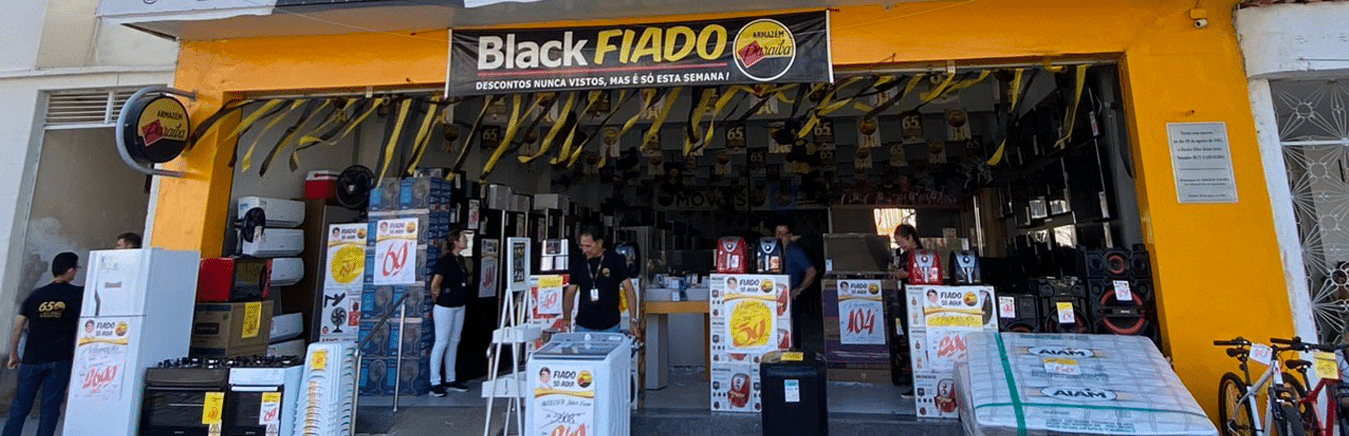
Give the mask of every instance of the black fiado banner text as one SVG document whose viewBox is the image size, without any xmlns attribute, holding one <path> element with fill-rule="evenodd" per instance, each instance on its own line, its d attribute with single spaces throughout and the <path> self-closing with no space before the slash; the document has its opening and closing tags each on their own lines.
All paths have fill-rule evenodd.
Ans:
<svg viewBox="0 0 1349 436">
<path fill-rule="evenodd" d="M 732 85 L 736 84 L 832 82 L 827 11 L 772 16 L 642 25 L 522 30 L 452 30 L 447 95 L 458 96 L 510 93 L 658 87 Z"/>
</svg>

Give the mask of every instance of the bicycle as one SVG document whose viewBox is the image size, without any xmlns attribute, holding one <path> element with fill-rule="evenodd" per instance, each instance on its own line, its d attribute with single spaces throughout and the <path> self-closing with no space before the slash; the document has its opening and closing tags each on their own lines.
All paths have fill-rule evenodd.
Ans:
<svg viewBox="0 0 1349 436">
<path fill-rule="evenodd" d="M 1349 436 L 1349 423 L 1339 406 L 1339 380 L 1322 377 L 1309 393 L 1303 386 L 1312 386 L 1307 370 L 1313 363 L 1304 360 L 1291 359 L 1286 362 L 1287 368 L 1300 374 L 1302 378 L 1301 382 L 1287 373 L 1284 374 L 1286 383 L 1298 394 L 1298 410 L 1301 415 L 1305 433 L 1309 436 L 1334 436 L 1332 425 L 1339 423 L 1339 433 L 1343 436 Z M 1271 339 L 1271 343 L 1279 343 L 1297 351 L 1307 351 L 1318 350 L 1332 353 L 1345 348 L 1345 346 L 1333 346 L 1302 342 L 1300 337 L 1295 337 L 1290 340 Z M 1324 392 L 1328 401 L 1323 419 L 1316 414 L 1316 407 Z"/>
<path fill-rule="evenodd" d="M 1220 430 L 1224 436 L 1305 436 L 1305 431 L 1297 405 L 1296 392 L 1284 382 L 1291 377 L 1280 371 L 1279 355 L 1290 348 L 1274 345 L 1253 344 L 1240 336 L 1231 340 L 1213 342 L 1215 346 L 1231 347 L 1226 350 L 1228 355 L 1238 359 L 1242 377 L 1229 371 L 1221 377 L 1218 394 Z M 1249 366 L 1252 350 L 1256 346 L 1270 349 L 1268 368 L 1252 384 Z M 1266 405 L 1263 421 L 1257 421 L 1257 395 L 1263 388 L 1266 392 Z M 1268 432 L 1261 423 L 1270 423 L 1274 432 Z"/>
</svg>

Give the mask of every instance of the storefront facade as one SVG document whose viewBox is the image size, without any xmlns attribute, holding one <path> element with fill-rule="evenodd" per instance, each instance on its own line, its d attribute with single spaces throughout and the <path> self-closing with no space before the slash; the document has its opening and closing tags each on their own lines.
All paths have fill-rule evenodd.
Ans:
<svg viewBox="0 0 1349 436">
<path fill-rule="evenodd" d="M 832 60 L 835 70 L 887 68 L 943 68 L 948 65 L 1049 64 L 1056 61 L 1103 60 L 1118 62 L 1135 175 L 1143 240 L 1150 251 L 1165 353 L 1172 357 L 1177 374 L 1211 415 L 1217 412 L 1213 386 L 1232 363 L 1211 341 L 1219 338 L 1289 336 L 1294 328 L 1276 241 L 1264 168 L 1257 144 L 1240 54 L 1229 14 L 1234 2 L 1202 3 L 1171 1 L 1144 3 L 1116 0 L 1090 3 L 1038 0 L 1014 2 L 937 1 L 842 7 L 829 13 Z M 369 89 L 440 88 L 446 80 L 448 31 L 287 36 L 188 41 L 182 43 L 174 87 L 198 91 L 200 98 L 188 107 L 195 119 L 204 119 L 230 100 L 257 93 L 351 92 Z M 167 168 L 186 171 L 186 178 L 160 180 L 150 244 L 160 247 L 220 253 L 227 222 L 233 170 L 228 167 L 235 140 L 212 133 Z M 1238 201 L 1224 204 L 1183 204 L 1178 202 L 1166 124 L 1182 122 L 1225 122 Z M 529 28 L 716 18 L 706 14 L 582 22 L 513 24 Z M 235 118 L 214 131 L 227 133 Z"/>
</svg>

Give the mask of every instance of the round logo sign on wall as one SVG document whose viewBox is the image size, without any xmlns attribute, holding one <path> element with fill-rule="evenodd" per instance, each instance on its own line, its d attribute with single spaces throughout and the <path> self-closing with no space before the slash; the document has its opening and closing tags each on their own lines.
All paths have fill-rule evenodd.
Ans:
<svg viewBox="0 0 1349 436">
<path fill-rule="evenodd" d="M 123 140 L 128 153 L 137 161 L 156 163 L 165 163 L 175 158 L 186 148 L 190 127 L 188 114 L 183 104 L 173 97 L 163 95 L 139 100 L 130 107 L 123 128 L 124 135 Z"/>
<path fill-rule="evenodd" d="M 778 21 L 770 19 L 759 19 L 746 24 L 738 33 L 735 40 L 735 49 L 734 56 L 736 65 L 742 73 L 751 78 L 760 81 L 772 81 L 784 75 L 791 67 L 794 62 L 797 50 L 794 37 L 789 29 Z"/>
</svg>

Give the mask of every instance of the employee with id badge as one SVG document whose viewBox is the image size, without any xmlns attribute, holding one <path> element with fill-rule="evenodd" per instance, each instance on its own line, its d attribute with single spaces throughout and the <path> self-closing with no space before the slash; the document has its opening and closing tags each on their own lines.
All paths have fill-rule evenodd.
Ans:
<svg viewBox="0 0 1349 436">
<path fill-rule="evenodd" d="M 584 259 L 571 265 L 570 280 L 563 297 L 563 326 L 572 326 L 573 304 L 579 304 L 576 310 L 575 332 L 608 332 L 619 333 L 624 331 L 624 326 L 620 325 L 620 286 L 629 302 L 638 301 L 630 283 L 624 257 L 605 248 L 603 236 L 598 228 L 588 227 L 579 232 L 578 240 Z M 637 304 L 629 304 L 630 321 L 627 329 L 635 338 L 641 338 Z"/>
</svg>

